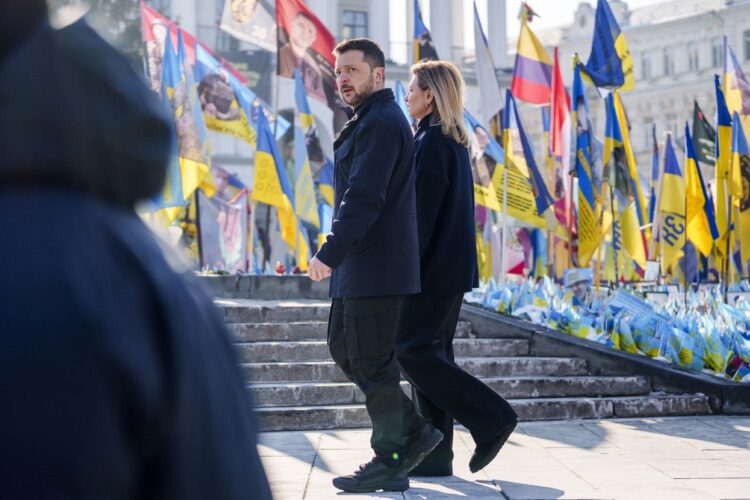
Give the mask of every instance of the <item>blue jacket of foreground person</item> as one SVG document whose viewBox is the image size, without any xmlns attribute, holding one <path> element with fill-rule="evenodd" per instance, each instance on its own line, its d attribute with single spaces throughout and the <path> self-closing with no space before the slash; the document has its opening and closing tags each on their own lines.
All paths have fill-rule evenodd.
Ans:
<svg viewBox="0 0 750 500">
<path fill-rule="evenodd" d="M 411 130 L 390 89 L 383 89 L 374 93 L 357 108 L 354 116 L 347 124 L 334 144 L 335 154 L 335 169 L 334 182 L 335 202 L 331 232 L 317 255 L 319 260 L 333 269 L 330 286 L 330 297 L 368 297 L 413 294 L 419 292 L 419 258 L 414 177 L 414 142 Z"/>
<path fill-rule="evenodd" d="M 421 295 L 427 297 L 444 297 L 464 293 L 478 286 L 478 276 L 474 212 L 473 180 L 468 149 L 442 133 L 441 126 L 430 126 L 431 114 L 420 121 L 415 137 L 416 151 L 416 184 L 420 255 Z"/>
<path fill-rule="evenodd" d="M 0 53 L 0 279 L 0 451 L 0 497 L 18 499 L 136 499 L 271 499 L 270 492 L 258 455 L 251 404 L 222 321 L 207 295 L 170 268 L 153 236 L 132 209 L 136 201 L 154 195 L 163 183 L 172 133 L 166 110 L 119 54 L 81 21 L 57 31 L 40 21 L 9 53 Z"/>
</svg>

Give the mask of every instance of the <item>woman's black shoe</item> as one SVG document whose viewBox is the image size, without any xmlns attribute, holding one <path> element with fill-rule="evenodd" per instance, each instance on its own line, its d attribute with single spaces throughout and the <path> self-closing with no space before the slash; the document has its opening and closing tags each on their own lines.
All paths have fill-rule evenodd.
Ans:
<svg viewBox="0 0 750 500">
<path fill-rule="evenodd" d="M 518 420 L 514 420 L 508 425 L 494 438 L 484 443 L 478 444 L 470 460 L 469 466 L 472 473 L 475 473 L 487 466 L 496 456 L 515 428 Z"/>
</svg>

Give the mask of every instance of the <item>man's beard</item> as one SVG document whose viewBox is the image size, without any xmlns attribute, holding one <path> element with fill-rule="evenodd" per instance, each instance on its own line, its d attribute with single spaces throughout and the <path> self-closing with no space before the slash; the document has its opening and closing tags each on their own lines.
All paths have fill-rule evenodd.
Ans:
<svg viewBox="0 0 750 500">
<path fill-rule="evenodd" d="M 348 101 L 341 95 L 342 98 L 350 107 L 355 108 L 362 104 L 366 99 L 374 93 L 374 74 L 371 75 L 365 87 L 361 91 L 357 91 L 354 87 L 349 87 L 353 90 L 353 94 Z"/>
</svg>

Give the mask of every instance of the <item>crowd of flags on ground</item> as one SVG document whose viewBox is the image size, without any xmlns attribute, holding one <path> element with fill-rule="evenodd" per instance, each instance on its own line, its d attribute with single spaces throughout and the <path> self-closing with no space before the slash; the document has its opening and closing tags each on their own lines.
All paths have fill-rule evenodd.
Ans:
<svg viewBox="0 0 750 500">
<path fill-rule="evenodd" d="M 661 272 L 680 282 L 734 279 L 748 275 L 746 264 L 750 259 L 750 196 L 742 186 L 750 182 L 750 153 L 745 132 L 750 112 L 750 85 L 725 38 L 724 72 L 714 78 L 718 116 L 712 122 L 695 103 L 692 124 L 685 122 L 683 151 L 675 151 L 676 138 L 668 134 L 661 143 L 655 125 L 651 131 L 653 146 L 651 177 L 643 189 L 630 138 L 630 127 L 621 94 L 635 87 L 633 64 L 624 35 L 605 0 L 598 0 L 591 49 L 587 62 L 574 57 L 572 82 L 564 82 L 556 47 L 552 57 L 533 32 L 531 22 L 536 13 L 524 2 L 519 17 L 521 26 L 510 88 L 502 89 L 475 4 L 476 73 L 482 105 L 479 118 L 466 111 L 463 117 L 473 139 L 472 153 L 485 175 L 475 176 L 475 199 L 477 207 L 477 240 L 482 278 L 503 278 L 506 273 L 517 272 L 539 276 L 550 273 L 559 278 L 567 267 L 590 267 L 610 281 L 642 279 L 650 262 L 659 262 Z M 310 146 L 316 123 L 307 98 L 322 98 L 297 69 L 289 76 L 295 81 L 295 116 L 290 124 L 251 91 L 241 73 L 190 34 L 142 2 L 146 68 L 152 83 L 173 112 L 175 121 L 174 154 L 163 190 L 152 202 L 171 221 L 185 211 L 198 188 L 209 198 L 215 192 L 206 129 L 231 135 L 250 144 L 256 152 L 253 185 L 239 188 L 249 202 L 263 203 L 276 208 L 282 239 L 288 245 L 300 269 L 304 270 L 320 234 L 329 230 L 333 203 L 333 163 L 327 157 L 313 173 Z M 539 163 L 518 109 L 517 100 L 540 107 L 544 126 L 544 154 Z M 413 61 L 438 58 L 429 29 L 423 21 L 418 0 L 414 0 Z M 287 174 L 277 141 L 291 126 L 294 134 L 294 177 Z M 604 138 L 596 136 L 589 95 L 600 95 L 605 111 Z M 326 28 L 300 0 L 276 0 L 276 12 L 302 12 L 313 17 L 318 30 Z M 153 26 L 160 23 L 167 34 L 160 53 L 155 57 L 148 47 L 158 41 Z M 397 101 L 410 121 L 403 99 L 407 92 L 402 81 L 394 82 Z M 330 64 L 330 47 L 313 46 L 318 63 Z M 700 167 L 715 167 L 714 189 L 710 189 Z M 224 20 L 221 27 L 238 37 L 242 27 Z M 318 39 L 332 45 L 333 37 L 328 33 Z M 256 44 L 268 49 L 268 39 Z M 274 12 L 267 0 L 262 8 Z M 280 27 L 290 21 L 276 19 Z"/>
</svg>

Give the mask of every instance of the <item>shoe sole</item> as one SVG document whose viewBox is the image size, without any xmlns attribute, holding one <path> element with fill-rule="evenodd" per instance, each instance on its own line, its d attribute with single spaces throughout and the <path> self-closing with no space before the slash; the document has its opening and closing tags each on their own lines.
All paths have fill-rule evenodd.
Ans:
<svg viewBox="0 0 750 500">
<path fill-rule="evenodd" d="M 495 458 L 506 442 L 514 430 L 517 425 L 518 421 L 516 421 L 506 427 L 506 428 L 499 437 L 496 446 L 492 451 L 492 453 L 489 453 L 484 463 L 476 464 L 472 467 L 470 464 L 470 472 L 475 473 L 487 466 Z"/>
<path fill-rule="evenodd" d="M 334 487 L 345 492 L 352 493 L 368 493 L 380 490 L 387 492 L 395 491 L 400 492 L 404 491 L 410 488 L 409 479 L 392 479 L 383 484 L 369 487 L 350 487 L 336 484 L 336 479 L 332 481 Z"/>
<path fill-rule="evenodd" d="M 420 464 L 429 453 L 443 440 L 444 436 L 442 432 L 436 429 L 435 429 L 431 436 L 432 440 L 426 443 L 422 449 L 412 450 L 412 453 L 416 452 L 417 453 L 416 457 L 411 459 L 408 456 L 404 465 L 404 469 L 409 472 Z"/>
</svg>

